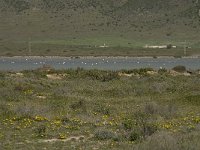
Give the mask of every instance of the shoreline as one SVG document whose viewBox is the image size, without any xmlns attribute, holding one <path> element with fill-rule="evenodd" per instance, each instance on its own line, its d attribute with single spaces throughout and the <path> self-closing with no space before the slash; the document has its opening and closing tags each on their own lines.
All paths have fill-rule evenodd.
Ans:
<svg viewBox="0 0 200 150">
<path fill-rule="evenodd" d="M 26 58 L 41 59 L 45 58 L 49 59 L 53 58 L 66 59 L 64 58 L 79 59 L 96 59 L 111 58 L 115 59 L 132 58 L 144 59 L 147 58 L 154 59 L 165 58 L 180 59 L 195 58 L 195 59 L 200 58 L 200 55 L 195 55 L 193 56 L 182 56 L 178 57 L 174 56 L 155 56 L 157 57 L 153 56 L 0 56 L 0 59 L 7 58 L 5 59 L 18 58 Z"/>
</svg>

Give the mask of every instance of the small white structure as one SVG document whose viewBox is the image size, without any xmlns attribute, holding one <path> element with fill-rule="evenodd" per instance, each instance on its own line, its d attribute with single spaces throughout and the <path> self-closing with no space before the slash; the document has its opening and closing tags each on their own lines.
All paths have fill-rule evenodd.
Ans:
<svg viewBox="0 0 200 150">
<path fill-rule="evenodd" d="M 162 49 L 163 48 L 167 48 L 167 46 L 165 45 L 157 46 L 153 46 L 145 45 L 145 48 L 155 48 L 156 49 L 157 48 Z"/>
<path fill-rule="evenodd" d="M 104 42 L 104 45 L 99 46 L 100 48 L 104 48 L 108 47 Z"/>
<path fill-rule="evenodd" d="M 159 49 L 164 49 L 168 48 L 168 45 L 155 45 L 149 46 L 151 45 L 145 45 L 144 48 L 148 48 Z M 171 46 L 171 48 L 177 48 L 177 46 Z"/>
</svg>

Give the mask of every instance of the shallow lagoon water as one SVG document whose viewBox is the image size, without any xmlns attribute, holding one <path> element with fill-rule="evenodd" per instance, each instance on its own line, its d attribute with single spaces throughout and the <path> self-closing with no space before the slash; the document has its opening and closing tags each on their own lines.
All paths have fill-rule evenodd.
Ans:
<svg viewBox="0 0 200 150">
<path fill-rule="evenodd" d="M 44 65 L 49 65 L 56 69 L 68 69 L 70 68 L 75 69 L 79 67 L 81 68 L 88 69 L 94 69 L 113 70 L 130 69 L 143 68 L 147 68 L 149 67 L 155 69 L 163 68 L 170 69 L 178 65 L 182 65 L 186 66 L 187 69 L 196 70 L 196 69 L 200 69 L 200 59 L 199 57 L 193 58 L 184 58 L 162 57 L 158 58 L 142 57 L 83 57 L 79 58 L 63 57 L 1 57 L 0 60 L 0 70 L 3 71 L 12 71 L 31 70 L 39 68 L 43 66 Z"/>
</svg>

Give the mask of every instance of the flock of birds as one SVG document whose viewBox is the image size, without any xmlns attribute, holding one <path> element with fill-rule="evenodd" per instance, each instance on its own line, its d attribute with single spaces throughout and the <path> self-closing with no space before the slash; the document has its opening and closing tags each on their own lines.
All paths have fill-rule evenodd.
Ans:
<svg viewBox="0 0 200 150">
<path fill-rule="evenodd" d="M 49 65 L 53 67 L 58 69 L 65 68 L 75 68 L 79 67 L 84 68 L 103 69 L 101 68 L 108 69 L 129 69 L 145 67 L 158 68 L 162 69 L 163 68 L 169 68 L 179 63 L 183 63 L 183 65 L 185 65 L 184 61 L 186 60 L 182 59 L 178 59 L 180 60 L 174 59 L 162 59 L 142 58 L 114 58 L 77 58 L 59 58 L 55 57 L 41 58 L 34 58 L 30 57 L 32 58 L 0 58 L 0 69 L 2 68 L 6 68 L 6 66 L 12 68 L 22 68 L 20 69 L 27 68 L 31 69 L 36 68 L 38 68 L 44 65 Z"/>
<path fill-rule="evenodd" d="M 50 58 L 46 59 L 47 58 L 41 59 L 28 58 L 24 58 L 22 59 L 2 59 L 1 63 L 2 62 L 8 64 L 9 67 L 10 65 L 10 68 L 15 68 L 15 66 L 20 68 L 21 65 L 22 69 L 25 65 L 27 69 L 28 68 L 38 68 L 45 65 L 49 65 L 59 69 L 60 68 L 75 68 L 79 67 L 84 68 L 94 68 L 98 69 L 103 68 L 108 68 L 112 69 L 123 68 L 123 65 L 126 69 L 127 65 L 130 68 L 134 66 L 139 66 L 150 67 L 152 66 L 151 61 L 155 62 L 155 60 L 148 61 L 144 62 L 145 61 L 140 60 L 140 58 L 132 60 L 132 59 L 123 58 L 119 59 L 111 58 L 113 59 L 100 58 L 102 59 L 76 59 L 70 58 L 58 59 L 54 59 Z M 163 65 L 159 67 L 160 69 L 165 68 L 165 64 L 166 66 L 165 62 Z"/>
<path fill-rule="evenodd" d="M 111 64 L 115 64 L 123 62 L 127 62 L 131 63 L 131 61 L 127 61 L 127 59 L 122 60 L 118 61 L 109 60 L 103 59 L 97 61 L 99 62 L 91 62 L 91 60 L 87 59 L 84 61 L 78 62 L 80 61 L 73 61 L 73 59 L 64 59 L 64 60 L 57 62 L 56 60 L 57 64 L 61 65 L 70 64 L 76 64 L 89 65 L 93 66 L 95 65 L 108 63 Z M 52 60 L 42 61 L 37 61 L 36 63 L 36 61 L 32 59 L 27 59 L 26 57 L 25 61 L 21 60 L 11 61 L 3 59 L 2 62 L 7 63 L 16 64 L 14 63 L 23 62 L 31 63 L 35 65 L 44 65 L 50 63 L 56 63 Z M 135 63 L 140 64 L 140 61 L 138 61 Z"/>
</svg>

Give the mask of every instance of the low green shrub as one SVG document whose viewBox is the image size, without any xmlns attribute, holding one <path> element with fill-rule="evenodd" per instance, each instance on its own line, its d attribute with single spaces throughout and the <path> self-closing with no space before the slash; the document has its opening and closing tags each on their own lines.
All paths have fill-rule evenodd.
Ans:
<svg viewBox="0 0 200 150">
<path fill-rule="evenodd" d="M 136 141 L 140 139 L 141 137 L 140 133 L 139 133 L 135 131 L 131 131 L 128 138 L 130 142 L 131 141 Z"/>
<path fill-rule="evenodd" d="M 151 68 L 142 68 L 138 69 L 126 70 L 121 70 L 122 73 L 131 74 L 145 75 L 147 75 L 148 70 L 149 71 L 153 71 L 153 69 Z"/>
<path fill-rule="evenodd" d="M 159 106 L 154 102 L 150 102 L 146 104 L 144 108 L 144 112 L 147 114 L 151 114 L 151 115 L 159 113 Z"/>
<path fill-rule="evenodd" d="M 178 149 L 177 140 L 171 135 L 169 134 L 171 133 L 164 132 L 160 132 L 158 133 L 153 135 L 147 138 L 147 140 L 142 143 L 139 144 L 133 149 L 138 150 L 180 150 Z"/>
<path fill-rule="evenodd" d="M 184 66 L 176 66 L 173 68 L 171 69 L 177 72 L 183 73 L 186 72 L 186 67 Z"/>
<path fill-rule="evenodd" d="M 139 131 L 141 135 L 141 137 L 146 138 L 147 136 L 151 136 L 153 134 L 157 131 L 157 126 L 153 124 L 152 119 L 154 118 L 151 118 L 151 115 L 143 112 L 141 111 L 139 111 L 134 114 L 134 118 L 136 122 L 136 129 L 139 130 Z"/>
<path fill-rule="evenodd" d="M 162 74 L 166 74 L 168 72 L 167 69 L 163 68 L 161 69 L 160 70 L 159 68 L 158 73 L 162 75 Z"/>
<path fill-rule="evenodd" d="M 184 98 L 184 102 L 185 102 L 191 105 L 192 103 L 192 105 L 196 105 L 199 106 L 200 104 L 200 95 L 189 95 Z"/>
<path fill-rule="evenodd" d="M 86 102 L 83 100 L 78 100 L 80 101 L 73 102 L 70 106 L 71 109 L 74 110 L 79 110 L 86 111 Z"/>
<path fill-rule="evenodd" d="M 111 113 L 110 108 L 109 108 L 106 106 L 105 105 L 96 103 L 96 104 L 93 105 L 93 111 L 97 113 L 99 113 L 105 115 L 110 115 Z"/>
<path fill-rule="evenodd" d="M 89 70 L 91 71 L 87 71 L 86 76 L 87 76 L 93 79 L 94 80 L 99 80 L 103 82 L 105 82 L 110 81 L 114 79 L 118 79 L 119 78 L 117 73 L 113 71 L 105 71 L 93 70 Z"/>
<path fill-rule="evenodd" d="M 122 121 L 122 125 L 125 130 L 130 130 L 134 129 L 135 125 L 136 124 L 134 120 L 130 118 L 126 118 Z"/>
<path fill-rule="evenodd" d="M 35 133 L 37 137 L 38 137 L 42 138 L 46 136 L 46 130 L 47 130 L 45 125 L 41 124 L 43 125 L 40 125 L 36 128 L 34 130 Z"/>
<path fill-rule="evenodd" d="M 113 132 L 108 130 L 99 130 L 94 133 L 94 138 L 96 138 L 98 140 L 112 140 L 117 141 L 119 139 L 116 133 Z"/>
<path fill-rule="evenodd" d="M 9 118 L 14 115 L 15 115 L 15 112 L 11 109 L 10 108 L 6 103 L 7 102 L 1 102 L 0 105 L 0 118 Z"/>
</svg>

